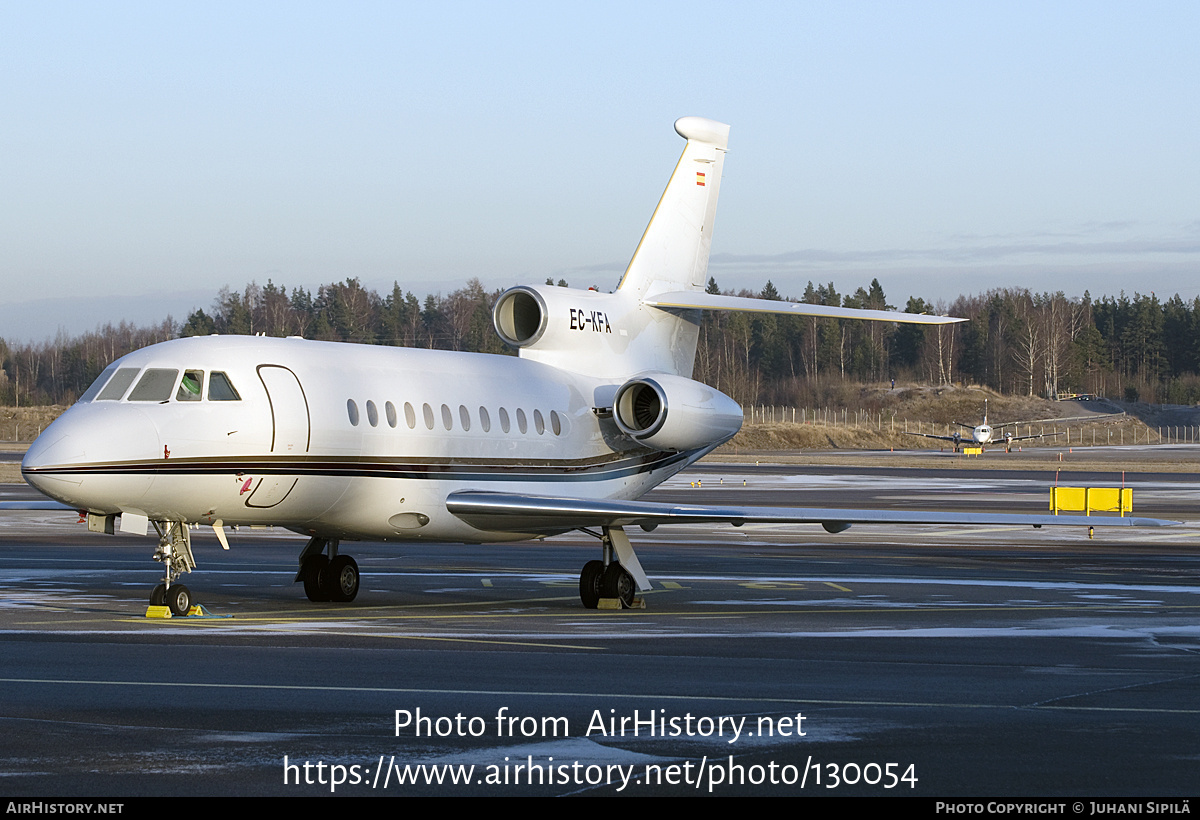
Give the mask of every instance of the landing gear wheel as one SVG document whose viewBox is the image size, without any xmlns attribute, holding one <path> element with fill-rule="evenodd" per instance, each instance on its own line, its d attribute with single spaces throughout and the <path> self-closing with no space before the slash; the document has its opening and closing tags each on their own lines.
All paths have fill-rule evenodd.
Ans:
<svg viewBox="0 0 1200 820">
<path fill-rule="evenodd" d="M 173 585 L 166 591 L 165 600 L 173 615 L 178 616 L 186 616 L 191 607 L 191 596 L 190 591 L 184 584 Z"/>
<path fill-rule="evenodd" d="M 165 598 L 166 588 L 165 583 L 160 582 L 151 591 L 149 602 L 151 606 L 161 606 L 165 605 Z"/>
<path fill-rule="evenodd" d="M 325 555 L 321 554 L 306 559 L 302 570 L 304 590 L 309 600 L 313 602 L 322 602 L 330 600 L 328 567 L 330 563 Z"/>
<path fill-rule="evenodd" d="M 594 560 L 586 563 L 581 572 L 579 584 L 579 590 L 581 601 L 586 609 L 596 609 L 601 595 L 601 584 L 605 569 L 603 562 L 598 560 Z"/>
<path fill-rule="evenodd" d="M 354 600 L 359 590 L 359 572 L 356 562 L 350 555 L 338 555 L 329 565 L 326 571 L 327 579 L 327 587 L 331 600 L 338 602 L 349 602 Z"/>
<path fill-rule="evenodd" d="M 624 607 L 628 608 L 632 606 L 635 592 L 635 583 L 631 575 L 618 563 L 611 563 L 604 572 L 601 583 L 602 597 L 619 599 Z"/>
</svg>

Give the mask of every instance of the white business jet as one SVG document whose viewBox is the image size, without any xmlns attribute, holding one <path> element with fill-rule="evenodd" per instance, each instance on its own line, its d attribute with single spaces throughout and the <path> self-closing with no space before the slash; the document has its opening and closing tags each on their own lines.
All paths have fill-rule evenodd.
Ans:
<svg viewBox="0 0 1200 820">
<path fill-rule="evenodd" d="M 595 608 L 602 597 L 628 603 L 651 584 L 637 559 L 624 527 L 697 522 L 815 522 L 836 533 L 855 523 L 1063 524 L 1050 516 L 821 509 L 728 508 L 637 502 L 637 498 L 734 436 L 743 422 L 737 402 L 691 377 L 701 310 L 734 310 L 931 324 L 955 319 L 711 295 L 703 292 L 729 127 L 709 120 L 686 116 L 674 125 L 687 144 L 617 290 L 610 294 L 557 287 L 517 286 L 501 295 L 494 310 L 495 329 L 520 357 L 316 342 L 297 338 L 218 336 L 173 340 L 133 352 L 112 363 L 81 398 L 32 444 L 21 465 L 25 480 L 64 507 L 85 513 L 91 530 L 158 534 L 155 557 L 166 569 L 150 600 L 183 615 L 191 606 L 191 593 L 178 579 L 194 568 L 189 525 L 209 524 L 226 549 L 229 525 L 274 525 L 308 536 L 296 574 L 310 600 L 351 601 L 359 590 L 359 567 L 339 546 L 347 540 L 505 542 L 579 530 L 599 539 L 602 557 L 583 566 L 578 587 L 584 607 Z M 1088 519 L 1087 524 L 1133 525 L 1145 519 Z"/>
</svg>

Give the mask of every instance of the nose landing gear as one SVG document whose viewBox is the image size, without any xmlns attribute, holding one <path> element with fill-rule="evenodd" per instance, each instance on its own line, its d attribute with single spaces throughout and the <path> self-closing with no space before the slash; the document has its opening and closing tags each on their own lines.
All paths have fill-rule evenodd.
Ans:
<svg viewBox="0 0 1200 820">
<path fill-rule="evenodd" d="M 176 579 L 194 569 L 196 565 L 191 549 L 190 534 L 186 523 L 179 521 L 154 521 L 153 525 L 159 535 L 159 543 L 152 558 L 164 564 L 164 581 L 153 588 L 150 597 L 150 606 L 167 606 L 174 616 L 186 616 L 191 609 L 192 599 L 190 591 L 185 585 L 176 583 Z"/>
</svg>

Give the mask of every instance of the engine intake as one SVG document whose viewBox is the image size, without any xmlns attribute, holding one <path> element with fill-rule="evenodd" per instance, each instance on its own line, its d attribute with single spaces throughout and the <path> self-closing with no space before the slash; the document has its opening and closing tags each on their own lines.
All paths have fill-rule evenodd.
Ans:
<svg viewBox="0 0 1200 820">
<path fill-rule="evenodd" d="M 614 399 L 613 416 L 621 431 L 645 446 L 664 451 L 685 451 L 715 446 L 733 437 L 740 429 L 743 419 L 741 408 L 729 397 L 709 386 L 683 377 L 665 374 L 632 378 L 619 388 Z"/>
<path fill-rule="evenodd" d="M 532 288 L 521 286 L 508 290 L 497 300 L 493 313 L 493 319 L 495 327 L 502 340 L 512 346 L 520 348 L 535 344 L 546 331 L 548 313 L 545 301 L 539 292 Z"/>
</svg>

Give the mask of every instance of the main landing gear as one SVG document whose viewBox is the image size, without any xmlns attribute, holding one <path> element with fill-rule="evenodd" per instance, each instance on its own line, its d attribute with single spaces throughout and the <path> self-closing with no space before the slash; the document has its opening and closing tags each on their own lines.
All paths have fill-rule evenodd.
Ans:
<svg viewBox="0 0 1200 820">
<path fill-rule="evenodd" d="M 331 601 L 338 602 L 354 601 L 359 589 L 360 578 L 357 564 L 351 556 L 338 554 L 338 541 L 311 537 L 299 557 L 300 565 L 295 581 L 303 582 L 305 593 L 309 600 L 315 602 Z"/>
<path fill-rule="evenodd" d="M 602 540 L 603 560 L 591 560 L 582 568 L 579 584 L 580 599 L 586 609 L 597 609 L 602 598 L 616 600 L 623 609 L 634 606 L 636 589 L 650 590 L 651 585 L 640 565 L 627 536 L 621 527 L 604 527 L 601 535 L 586 529 L 581 530 Z"/>
<path fill-rule="evenodd" d="M 152 558 L 164 564 L 164 580 L 153 588 L 149 602 L 153 606 L 168 606 L 174 616 L 186 616 L 191 609 L 192 599 L 190 591 L 186 585 L 175 583 L 178 577 L 193 570 L 196 566 L 190 543 L 190 532 L 185 522 L 176 521 L 154 521 L 153 525 L 159 535 L 159 544 Z"/>
</svg>

